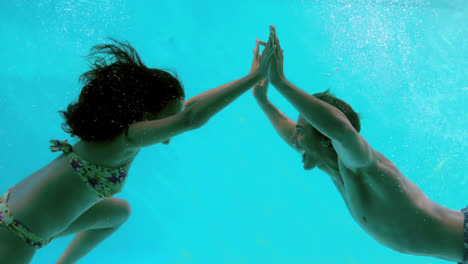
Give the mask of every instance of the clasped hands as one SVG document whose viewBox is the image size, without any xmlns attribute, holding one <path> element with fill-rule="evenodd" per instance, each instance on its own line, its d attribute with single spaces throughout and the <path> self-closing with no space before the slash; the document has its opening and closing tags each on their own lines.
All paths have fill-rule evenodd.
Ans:
<svg viewBox="0 0 468 264">
<path fill-rule="evenodd" d="M 252 91 L 255 97 L 261 97 L 266 96 L 268 85 L 270 81 L 274 85 L 281 82 L 285 79 L 283 69 L 283 50 L 281 49 L 279 40 L 277 36 L 275 27 L 270 25 L 270 32 L 269 39 L 267 43 L 258 40 L 258 37 L 256 40 L 256 47 L 253 51 L 254 56 L 250 72 L 251 73 L 258 71 L 261 76 L 263 80 L 256 85 L 254 87 Z M 260 45 L 264 46 L 263 51 L 260 56 Z"/>
</svg>

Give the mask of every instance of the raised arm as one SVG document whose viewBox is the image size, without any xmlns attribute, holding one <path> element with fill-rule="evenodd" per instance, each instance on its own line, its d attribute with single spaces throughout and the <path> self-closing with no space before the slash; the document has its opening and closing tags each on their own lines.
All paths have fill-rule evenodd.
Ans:
<svg viewBox="0 0 468 264">
<path fill-rule="evenodd" d="M 339 110 L 333 106 L 303 91 L 288 81 L 285 77 L 283 71 L 283 54 L 277 37 L 275 28 L 271 25 L 269 42 L 276 46 L 275 52 L 270 65 L 269 74 L 269 78 L 271 82 L 275 87 L 300 113 L 308 123 L 309 123 L 322 134 L 331 139 L 333 145 L 338 155 L 349 169 L 366 167 L 371 164 L 375 159 L 374 151 L 362 136 L 357 132 L 344 114 Z"/>
<path fill-rule="evenodd" d="M 288 117 L 272 104 L 269 100 L 267 96 L 268 83 L 268 79 L 261 82 L 254 87 L 252 91 L 255 98 L 258 104 L 261 108 L 269 120 L 280 137 L 290 146 L 294 149 L 299 152 L 295 145 L 291 143 L 291 139 L 294 135 L 295 131 L 296 122 Z"/>
<path fill-rule="evenodd" d="M 193 104 L 199 100 L 209 95 L 217 92 L 236 82 L 237 81 L 233 81 L 228 83 L 213 89 L 207 91 L 197 95 L 184 102 L 184 107 L 187 107 Z"/>
<path fill-rule="evenodd" d="M 222 86 L 201 94 L 188 103 L 184 110 L 178 113 L 163 119 L 138 122 L 130 126 L 128 132 L 129 145 L 136 147 L 144 147 L 162 142 L 187 131 L 199 128 L 208 122 L 213 116 L 231 103 L 254 85 L 266 77 L 271 56 L 274 51 L 273 46 L 267 46 L 264 50 L 258 67 L 246 76 Z"/>
<path fill-rule="evenodd" d="M 233 81 L 228 83 L 214 89 L 209 90 L 191 98 L 184 103 L 184 106 L 187 107 L 191 105 L 201 99 L 211 94 L 218 92 L 218 91 L 223 89 L 235 82 L 236 81 Z M 261 42 L 264 47 L 267 43 L 259 41 L 257 37 L 256 42 L 256 46 L 253 50 L 253 58 L 251 68 L 249 72 L 249 74 L 253 73 L 259 68 L 261 55 L 260 54 L 260 44 Z"/>
</svg>

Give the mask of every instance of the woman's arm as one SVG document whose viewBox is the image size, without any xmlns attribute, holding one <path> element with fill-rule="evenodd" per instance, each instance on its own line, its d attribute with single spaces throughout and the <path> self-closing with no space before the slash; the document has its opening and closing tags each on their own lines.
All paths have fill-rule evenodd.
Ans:
<svg viewBox="0 0 468 264">
<path fill-rule="evenodd" d="M 266 77 L 271 57 L 274 51 L 273 46 L 267 46 L 263 51 L 258 68 L 253 71 L 246 76 L 222 86 L 199 95 L 198 99 L 194 100 L 181 112 L 164 119 L 148 121 L 138 122 L 130 126 L 128 132 L 129 145 L 136 147 L 144 147 L 162 142 L 187 131 L 199 128 L 208 122 L 213 116 L 231 103 L 254 85 Z"/>
<path fill-rule="evenodd" d="M 192 112 L 191 116 L 193 117 L 192 123 L 195 124 L 196 128 L 203 126 L 208 120 L 252 87 L 262 79 L 265 75 L 258 71 L 251 73 L 244 77 L 223 86 L 222 89 L 216 88 L 211 92 L 199 99 L 188 107 L 187 110 Z"/>
<path fill-rule="evenodd" d="M 236 81 L 233 81 L 228 83 L 213 89 L 207 91 L 193 97 L 188 100 L 184 103 L 184 106 L 185 108 L 193 104 L 197 101 L 207 96 L 225 88 L 229 85 L 233 84 Z"/>
<path fill-rule="evenodd" d="M 226 84 L 211 90 L 202 93 L 198 95 L 191 98 L 184 103 L 184 106 L 187 107 L 191 105 L 197 101 L 209 95 L 219 91 L 230 85 L 236 81 L 233 81 Z M 261 55 L 260 54 L 260 45 L 261 41 L 258 40 L 258 37 L 256 40 L 256 48 L 253 49 L 253 53 L 254 57 L 252 61 L 251 70 L 250 68 L 249 74 L 253 73 L 254 72 L 259 68 Z"/>
</svg>

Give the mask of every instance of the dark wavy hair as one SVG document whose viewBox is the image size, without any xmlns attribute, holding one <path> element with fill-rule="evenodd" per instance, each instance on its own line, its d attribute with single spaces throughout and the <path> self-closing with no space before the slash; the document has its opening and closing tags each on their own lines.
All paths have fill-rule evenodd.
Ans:
<svg viewBox="0 0 468 264">
<path fill-rule="evenodd" d="M 353 108 L 347 103 L 340 99 L 334 96 L 330 91 L 330 89 L 320 93 L 313 94 L 313 96 L 335 107 L 345 114 L 345 115 L 357 132 L 360 132 L 361 129 L 360 118 L 359 114 L 355 112 Z"/>
<path fill-rule="evenodd" d="M 91 69 L 80 76 L 80 80 L 84 85 L 77 101 L 70 104 L 65 111 L 60 112 L 65 121 L 62 127 L 64 131 L 85 141 L 103 141 L 113 139 L 131 124 L 142 119 L 144 113 L 156 114 L 169 102 L 186 98 L 184 90 L 177 77 L 166 71 L 146 67 L 141 60 L 135 49 L 127 42 L 120 42 L 110 38 L 113 43 L 97 45 L 92 48 L 88 57 Z"/>
</svg>

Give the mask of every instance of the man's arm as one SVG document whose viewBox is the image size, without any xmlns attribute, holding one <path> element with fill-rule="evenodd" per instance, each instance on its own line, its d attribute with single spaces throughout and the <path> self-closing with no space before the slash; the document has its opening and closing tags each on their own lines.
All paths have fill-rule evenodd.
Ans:
<svg viewBox="0 0 468 264">
<path fill-rule="evenodd" d="M 357 132 L 344 114 L 340 110 L 329 104 L 303 91 L 284 79 L 280 82 L 276 82 L 275 86 L 280 93 L 298 110 L 305 120 L 321 133 L 331 139 L 333 145 L 338 155 L 347 166 L 349 168 L 359 168 L 368 166 L 372 162 L 374 157 L 372 148 L 362 136 Z"/>
<path fill-rule="evenodd" d="M 285 78 L 283 71 L 283 54 L 277 37 L 275 28 L 271 25 L 270 39 L 271 45 L 276 45 L 276 50 L 271 61 L 269 71 L 269 76 L 270 80 L 277 90 L 298 110 L 305 120 L 321 133 L 331 139 L 333 145 L 338 155 L 349 169 L 367 167 L 375 160 L 374 151 L 364 138 L 357 132 L 344 114 L 340 110 L 325 102 L 311 95 L 296 87 Z"/>
<path fill-rule="evenodd" d="M 267 97 L 268 80 L 264 80 L 255 86 L 252 91 L 257 102 L 273 126 L 280 137 L 290 146 L 294 149 L 299 152 L 295 145 L 291 144 L 291 139 L 294 135 L 295 131 L 296 122 L 289 118 L 271 103 Z"/>
</svg>

